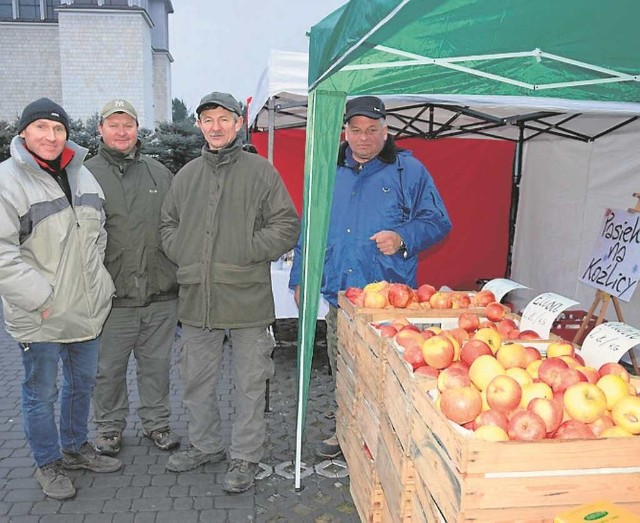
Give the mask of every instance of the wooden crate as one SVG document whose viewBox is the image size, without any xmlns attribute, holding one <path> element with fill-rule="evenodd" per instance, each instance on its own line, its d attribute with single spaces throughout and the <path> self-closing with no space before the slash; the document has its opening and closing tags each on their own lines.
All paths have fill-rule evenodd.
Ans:
<svg viewBox="0 0 640 523">
<path fill-rule="evenodd" d="M 415 484 L 415 470 L 412 460 L 404 451 L 387 415 L 383 412 L 380 416 L 380 441 L 378 445 L 377 456 L 375 462 L 376 468 L 388 506 L 392 521 L 401 521 L 410 520 L 411 514 L 411 498 Z"/>
<path fill-rule="evenodd" d="M 608 499 L 634 512 L 640 512 L 640 437 L 591 440 L 546 440 L 535 442 L 489 442 L 474 439 L 457 428 L 440 413 L 427 393 L 429 387 L 417 381 L 412 393 L 414 412 L 411 418 L 412 459 L 417 473 L 429 488 L 429 492 L 448 523 L 471 521 L 493 523 L 505 522 L 551 523 L 556 514 L 596 499 Z"/>
<path fill-rule="evenodd" d="M 403 359 L 402 355 L 394 343 L 390 343 L 388 348 L 383 383 L 383 410 L 387 415 L 392 428 L 396 434 L 403 452 L 408 456 L 410 448 L 410 414 L 412 410 L 412 397 L 411 393 L 413 382 L 420 377 L 414 375 L 412 367 Z M 422 376 L 434 385 L 436 381 Z"/>
<path fill-rule="evenodd" d="M 336 387 L 336 402 L 338 406 L 338 413 L 347 417 L 349 422 L 353 421 L 355 415 L 356 405 L 356 389 L 355 362 L 352 361 L 349 353 L 343 351 L 338 353 L 337 360 Z"/>
<path fill-rule="evenodd" d="M 338 425 L 337 435 L 343 454 L 348 465 L 350 484 L 350 492 L 361 521 L 376 523 L 383 521 L 383 513 L 388 510 L 373 458 L 362 437 L 358 432 L 357 426 L 348 428 Z"/>
<path fill-rule="evenodd" d="M 416 475 L 415 488 L 411 494 L 410 503 L 410 519 L 411 523 L 447 523 L 438 508 L 430 494 L 427 485 L 418 474 Z"/>
</svg>

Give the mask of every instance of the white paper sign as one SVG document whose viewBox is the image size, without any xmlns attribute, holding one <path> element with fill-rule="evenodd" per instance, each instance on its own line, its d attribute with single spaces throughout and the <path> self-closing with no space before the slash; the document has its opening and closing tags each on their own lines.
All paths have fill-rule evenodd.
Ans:
<svg viewBox="0 0 640 523">
<path fill-rule="evenodd" d="M 495 296 L 497 301 L 500 302 L 505 295 L 509 292 L 515 289 L 528 289 L 529 287 L 523 285 L 512 280 L 503 278 L 496 278 L 486 283 L 482 288 L 482 290 L 489 290 L 493 292 Z"/>
<path fill-rule="evenodd" d="M 618 362 L 627 351 L 640 343 L 640 330 L 625 323 L 621 322 L 607 322 L 599 325 L 592 329 L 583 342 L 582 347 L 578 352 L 584 359 L 586 364 L 598 369 L 602 364 L 610 362 Z"/>
<path fill-rule="evenodd" d="M 580 275 L 578 280 L 590 286 L 601 290 L 624 301 L 629 302 L 640 278 L 640 213 L 618 210 L 606 209 L 603 221 L 591 255 Z"/>
<path fill-rule="evenodd" d="M 542 338 L 548 338 L 552 327 L 555 320 L 561 312 L 570 307 L 579 303 L 579 302 L 552 292 L 548 292 L 539 295 L 530 302 L 522 312 L 520 326 L 520 331 L 528 330 L 532 330 L 538 334 Z"/>
</svg>

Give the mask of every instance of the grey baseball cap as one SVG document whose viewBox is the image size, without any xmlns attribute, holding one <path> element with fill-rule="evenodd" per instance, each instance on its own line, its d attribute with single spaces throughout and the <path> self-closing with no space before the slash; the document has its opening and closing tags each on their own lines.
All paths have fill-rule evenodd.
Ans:
<svg viewBox="0 0 640 523">
<path fill-rule="evenodd" d="M 217 106 L 222 107 L 242 117 L 242 111 L 239 103 L 231 94 L 218 92 L 213 92 L 204 96 L 201 100 L 196 110 L 197 115 L 199 116 L 201 112 L 205 109 Z"/>
<path fill-rule="evenodd" d="M 104 119 L 116 113 L 124 113 L 132 117 L 137 121 L 138 119 L 137 113 L 133 105 L 126 100 L 122 99 L 115 99 L 108 102 L 102 109 L 100 114 L 102 119 Z"/>
</svg>

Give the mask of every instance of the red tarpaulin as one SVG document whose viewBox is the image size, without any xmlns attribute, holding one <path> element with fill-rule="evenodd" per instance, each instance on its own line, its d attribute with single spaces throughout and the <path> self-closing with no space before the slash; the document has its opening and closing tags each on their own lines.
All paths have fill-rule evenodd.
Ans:
<svg viewBox="0 0 640 523">
<path fill-rule="evenodd" d="M 413 151 L 414 156 L 424 164 L 432 175 L 450 214 L 453 228 L 446 240 L 421 254 L 418 270 L 418 283 L 430 283 L 438 288 L 443 285 L 459 290 L 475 290 L 477 279 L 504 277 L 507 263 L 513 163 L 515 144 L 509 141 L 473 139 L 451 139 L 428 140 L 417 138 L 397 140 L 397 146 Z M 305 130 L 282 129 L 275 132 L 274 165 L 281 174 L 299 213 L 302 209 L 304 172 Z M 252 141 L 261 155 L 267 156 L 267 132 L 252 134 Z"/>
</svg>

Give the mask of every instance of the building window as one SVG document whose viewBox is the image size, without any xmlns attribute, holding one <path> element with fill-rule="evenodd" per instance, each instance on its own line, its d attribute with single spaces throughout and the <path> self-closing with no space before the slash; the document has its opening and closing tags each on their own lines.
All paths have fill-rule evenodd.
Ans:
<svg viewBox="0 0 640 523">
<path fill-rule="evenodd" d="M 103 0 L 103 5 L 106 6 L 129 6 L 129 1 L 127 0 Z"/>
<path fill-rule="evenodd" d="M 12 0 L 0 0 L 0 19 L 13 19 L 13 15 Z"/>
<path fill-rule="evenodd" d="M 24 19 L 35 20 L 40 20 L 40 0 L 18 0 L 18 18 Z"/>
<path fill-rule="evenodd" d="M 55 8 L 61 4 L 61 0 L 44 0 L 45 12 L 45 20 L 58 20 L 58 14 L 56 10 L 55 12 Z"/>
</svg>

